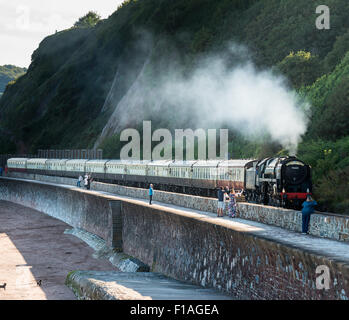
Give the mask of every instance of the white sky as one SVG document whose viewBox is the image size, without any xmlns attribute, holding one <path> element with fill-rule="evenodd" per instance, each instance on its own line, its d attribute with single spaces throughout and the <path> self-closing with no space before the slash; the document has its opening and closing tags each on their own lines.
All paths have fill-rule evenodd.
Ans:
<svg viewBox="0 0 349 320">
<path fill-rule="evenodd" d="M 123 0 L 23 0 L 0 0 L 0 66 L 6 64 L 13 64 L 22 67 L 28 67 L 31 60 L 31 55 L 45 37 L 58 31 L 71 27 L 78 19 L 89 11 L 96 11 L 102 18 L 106 18 L 112 14 Z"/>
</svg>

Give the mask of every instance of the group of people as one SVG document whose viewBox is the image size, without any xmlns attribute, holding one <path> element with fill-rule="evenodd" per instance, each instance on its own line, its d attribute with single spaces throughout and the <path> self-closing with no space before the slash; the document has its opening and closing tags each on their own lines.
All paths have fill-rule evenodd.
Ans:
<svg viewBox="0 0 349 320">
<path fill-rule="evenodd" d="M 226 206 L 226 203 L 228 203 L 228 216 L 232 218 L 235 218 L 237 209 L 236 197 L 241 195 L 242 191 L 240 193 L 236 193 L 233 187 L 231 189 L 227 186 L 226 188 L 220 187 L 217 192 L 218 202 L 217 217 L 223 217 Z"/>
<path fill-rule="evenodd" d="M 217 193 L 218 202 L 217 217 L 223 217 L 227 201 L 228 203 L 228 216 L 232 218 L 236 217 L 237 208 L 236 197 L 242 195 L 242 190 L 239 194 L 235 192 L 234 188 L 230 189 L 227 186 L 226 188 L 220 187 Z M 311 195 L 307 195 L 307 199 L 302 205 L 302 234 L 307 234 L 309 230 L 309 225 L 311 214 L 315 212 L 315 207 L 317 206 L 317 202 L 312 199 Z"/>
<path fill-rule="evenodd" d="M 84 176 L 80 175 L 77 182 L 77 187 L 81 188 L 83 183 L 85 188 L 88 190 L 90 190 L 91 184 L 93 180 L 91 176 L 91 174 L 86 173 Z"/>
</svg>

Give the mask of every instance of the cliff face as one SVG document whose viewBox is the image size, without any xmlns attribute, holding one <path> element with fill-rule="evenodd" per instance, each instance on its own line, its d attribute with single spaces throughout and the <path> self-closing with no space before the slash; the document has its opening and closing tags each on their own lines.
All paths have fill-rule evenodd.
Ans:
<svg viewBox="0 0 349 320">
<path fill-rule="evenodd" d="M 290 83 L 296 88 L 303 86 L 304 73 L 316 73 L 306 85 L 311 84 L 314 79 L 331 72 L 344 56 L 349 47 L 346 34 L 349 24 L 346 14 L 349 9 L 349 3 L 344 0 L 329 0 L 328 4 L 332 10 L 331 30 L 321 32 L 315 28 L 316 8 L 322 1 L 300 2 L 296 0 L 281 2 L 273 0 L 151 0 L 133 1 L 129 0 L 108 19 L 91 28 L 73 28 L 47 37 L 33 54 L 31 64 L 27 73 L 7 88 L 0 101 L 0 129 L 10 134 L 0 146 L 0 153 L 21 147 L 21 151 L 35 152 L 38 148 L 81 148 L 103 146 L 109 155 L 115 157 L 117 153 L 106 150 L 125 126 L 139 127 L 142 120 L 152 119 L 156 126 L 185 127 L 190 120 L 180 116 L 179 112 L 160 97 L 154 96 L 151 89 L 156 89 L 174 68 L 183 77 L 190 75 L 199 62 L 210 54 L 225 55 L 224 50 L 229 42 L 246 45 L 250 59 L 259 68 L 269 68 L 278 64 L 285 75 L 292 78 Z M 306 60 L 298 64 L 283 60 L 293 51 L 297 53 L 300 49 L 310 53 L 318 59 L 312 65 Z M 240 57 L 231 56 L 231 65 L 238 65 Z"/>
</svg>

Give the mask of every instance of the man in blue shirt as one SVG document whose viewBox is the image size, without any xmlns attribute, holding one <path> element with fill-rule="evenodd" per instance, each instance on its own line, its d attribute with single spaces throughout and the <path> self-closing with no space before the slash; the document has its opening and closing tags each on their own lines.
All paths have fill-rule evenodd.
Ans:
<svg viewBox="0 0 349 320">
<path fill-rule="evenodd" d="M 151 184 L 149 190 L 149 204 L 152 205 L 153 190 L 153 184 Z"/>
<path fill-rule="evenodd" d="M 4 175 L 3 174 L 3 169 L 4 168 L 0 167 L 0 176 Z"/>
<path fill-rule="evenodd" d="M 317 202 L 313 200 L 311 196 L 309 195 L 308 194 L 307 199 L 302 205 L 303 209 L 302 210 L 302 232 L 303 234 L 307 234 L 308 232 L 308 230 L 310 219 L 311 214 L 314 213 Z"/>
</svg>

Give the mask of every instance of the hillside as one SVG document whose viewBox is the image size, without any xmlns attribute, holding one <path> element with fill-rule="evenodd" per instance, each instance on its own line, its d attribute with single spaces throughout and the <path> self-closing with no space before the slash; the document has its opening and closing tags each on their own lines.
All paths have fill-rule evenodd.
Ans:
<svg viewBox="0 0 349 320">
<path fill-rule="evenodd" d="M 11 65 L 3 65 L 5 66 L 0 66 L 0 97 L 3 93 L 8 83 L 17 78 L 23 75 L 27 70 L 26 68 L 22 68 Z"/>
<path fill-rule="evenodd" d="M 88 28 L 72 28 L 45 38 L 32 56 L 32 62 L 27 73 L 9 86 L 0 100 L 0 129 L 7 134 L 0 142 L 0 153 L 13 151 L 34 152 L 38 149 L 103 147 L 105 157 L 117 158 L 121 147 L 120 132 L 125 127 L 141 128 L 141 120 L 153 120 L 153 128 L 226 127 L 231 128 L 230 151 L 236 157 L 259 157 L 285 152 L 284 135 L 279 133 L 288 125 L 281 124 L 274 133 L 271 114 L 279 115 L 288 110 L 295 111 L 291 104 L 299 105 L 298 111 L 307 115 L 308 122 L 294 115 L 294 121 L 289 123 L 289 129 L 302 120 L 307 126 L 307 131 L 300 126 L 292 142 L 297 142 L 301 136 L 303 140 L 299 147 L 299 154 L 313 165 L 315 183 L 323 198 L 329 174 L 337 176 L 349 168 L 348 157 L 348 80 L 349 22 L 347 15 L 349 4 L 347 0 L 328 0 L 326 4 L 331 8 L 331 30 L 319 30 L 315 28 L 315 9 L 323 1 L 275 0 L 128 0 L 110 18 Z M 240 91 L 239 79 L 245 79 L 246 100 L 235 104 L 245 103 L 248 111 L 242 119 L 244 104 L 230 115 L 231 104 L 225 104 L 228 91 Z M 340 205 L 336 205 L 330 195 L 323 200 L 324 207 L 341 212 L 348 211 L 343 199 L 349 198 L 348 187 L 343 185 L 343 193 L 335 199 Z M 220 103 L 224 114 L 218 119 L 217 112 L 209 109 L 210 104 Z M 251 108 L 253 104 L 264 106 L 270 105 L 267 117 L 257 109 Z M 280 99 L 262 88 L 266 86 L 286 99 Z M 296 91 L 300 95 L 300 101 L 290 98 Z M 196 90 L 197 79 L 203 85 L 200 91 Z M 267 127 L 269 131 L 264 135 L 260 133 Z M 232 85 L 226 91 L 222 91 L 228 84 Z M 262 94 L 257 97 L 255 87 Z M 259 128 L 259 120 L 264 125 Z"/>
</svg>

